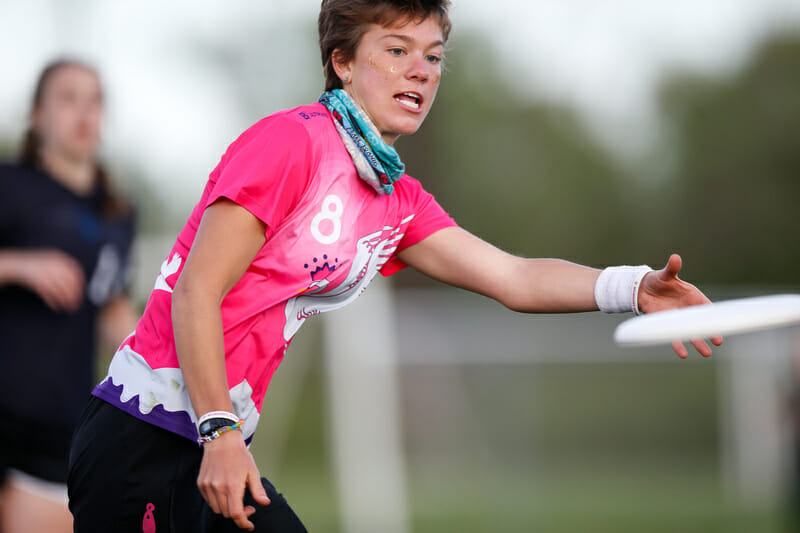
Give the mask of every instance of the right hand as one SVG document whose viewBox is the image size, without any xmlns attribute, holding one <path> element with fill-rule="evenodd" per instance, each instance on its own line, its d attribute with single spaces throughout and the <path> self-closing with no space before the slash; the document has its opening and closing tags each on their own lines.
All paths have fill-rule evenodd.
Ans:
<svg viewBox="0 0 800 533">
<path fill-rule="evenodd" d="M 59 250 L 53 249 L 20 252 L 18 258 L 18 277 L 21 284 L 34 292 L 54 311 L 75 312 L 81 307 L 84 297 L 85 278 L 80 265 L 74 258 Z"/>
<path fill-rule="evenodd" d="M 245 488 L 249 489 L 256 502 L 262 505 L 268 505 L 270 501 L 262 484 L 256 464 L 245 444 L 240 431 L 231 431 L 204 445 L 204 452 L 197 483 L 201 493 L 213 511 L 233 520 L 239 528 L 252 531 L 256 526 L 248 519 L 257 509 L 243 504 Z"/>
</svg>

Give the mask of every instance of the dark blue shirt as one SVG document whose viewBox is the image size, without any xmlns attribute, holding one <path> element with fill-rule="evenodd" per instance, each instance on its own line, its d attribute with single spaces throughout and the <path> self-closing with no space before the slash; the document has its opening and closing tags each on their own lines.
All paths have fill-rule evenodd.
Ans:
<svg viewBox="0 0 800 533">
<path fill-rule="evenodd" d="M 0 285 L 0 414 L 5 412 L 68 430 L 76 423 L 94 383 L 94 363 L 97 313 L 102 306 L 123 291 L 127 283 L 129 256 L 134 227 L 133 216 L 129 213 L 111 218 L 102 216 L 102 194 L 98 191 L 84 197 L 75 194 L 44 172 L 27 166 L 1 165 L 0 170 L 0 249 L 32 249 L 55 248 L 67 253 L 81 265 L 86 281 L 84 299 L 78 312 L 57 312 L 50 309 L 38 295 L 23 286 Z"/>
</svg>

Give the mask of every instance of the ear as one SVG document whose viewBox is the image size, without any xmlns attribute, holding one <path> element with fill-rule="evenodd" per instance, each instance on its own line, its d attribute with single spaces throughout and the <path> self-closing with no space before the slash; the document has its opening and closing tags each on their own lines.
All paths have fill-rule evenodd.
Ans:
<svg viewBox="0 0 800 533">
<path fill-rule="evenodd" d="M 343 80 L 352 78 L 351 72 L 352 70 L 352 61 L 344 62 L 342 59 L 342 52 L 337 48 L 332 52 L 331 59 L 332 64 L 335 71 L 340 80 Z"/>
</svg>

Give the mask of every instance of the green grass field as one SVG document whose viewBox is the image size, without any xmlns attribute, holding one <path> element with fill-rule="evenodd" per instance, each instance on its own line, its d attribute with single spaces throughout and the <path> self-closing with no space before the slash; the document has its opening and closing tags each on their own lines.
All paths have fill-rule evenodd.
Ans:
<svg viewBox="0 0 800 533">
<path fill-rule="evenodd" d="M 670 465 L 660 464 L 623 471 L 604 471 L 600 468 L 571 471 L 564 469 L 556 473 L 462 471 L 443 469 L 411 468 L 409 484 L 413 531 L 419 533 L 463 532 L 470 533 L 541 531 L 546 532 L 606 532 L 610 533 L 643 532 L 744 532 L 774 533 L 790 531 L 784 513 L 779 509 L 746 510 L 727 502 L 720 492 L 715 472 L 691 465 Z M 311 531 L 339 532 L 336 495 L 330 469 L 325 465 L 298 461 L 287 464 L 276 481 Z"/>
<path fill-rule="evenodd" d="M 774 533 L 790 531 L 785 505 L 772 508 L 749 507 L 726 496 L 721 481 L 717 443 L 716 374 L 712 363 L 698 362 L 687 365 L 662 364 L 521 367 L 419 368 L 404 369 L 402 377 L 411 522 L 414 533 L 545 532 L 745 532 Z M 278 465 L 269 456 L 268 424 L 263 424 L 252 448 L 263 473 L 274 480 L 312 531 L 339 532 L 336 490 L 327 448 L 323 382 L 319 370 L 313 367 L 305 379 L 283 459 Z M 453 412 L 438 407 L 441 381 L 455 374 L 464 390 L 465 412 Z"/>
</svg>

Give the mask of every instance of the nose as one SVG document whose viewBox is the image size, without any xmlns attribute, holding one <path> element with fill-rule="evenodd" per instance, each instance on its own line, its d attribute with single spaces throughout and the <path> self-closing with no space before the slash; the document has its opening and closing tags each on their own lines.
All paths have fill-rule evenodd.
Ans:
<svg viewBox="0 0 800 533">
<path fill-rule="evenodd" d="M 93 98 L 81 98 L 76 104 L 76 108 L 79 115 L 83 120 L 97 120 L 102 114 L 102 104 L 97 100 Z"/>
<path fill-rule="evenodd" d="M 427 82 L 431 75 L 431 69 L 435 67 L 422 56 L 414 56 L 414 58 L 407 73 L 408 79 L 414 80 L 422 83 Z"/>
</svg>

